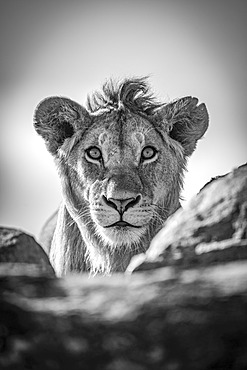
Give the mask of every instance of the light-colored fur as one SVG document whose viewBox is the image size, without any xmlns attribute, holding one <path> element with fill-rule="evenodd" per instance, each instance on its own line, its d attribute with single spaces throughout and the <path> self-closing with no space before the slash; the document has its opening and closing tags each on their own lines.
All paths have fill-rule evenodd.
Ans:
<svg viewBox="0 0 247 370">
<path fill-rule="evenodd" d="M 50 258 L 56 272 L 60 276 L 74 271 L 78 272 L 87 271 L 92 274 L 100 273 L 109 274 L 115 271 L 124 271 L 133 255 L 145 251 L 156 233 L 162 228 L 166 219 L 180 207 L 179 200 L 187 158 L 192 154 L 197 142 L 205 132 L 208 126 L 208 114 L 204 104 L 199 105 L 196 98 L 187 97 L 168 104 L 159 104 L 149 92 L 145 79 L 131 79 L 115 85 L 111 81 L 103 86 L 103 93 L 95 93 L 89 101 L 87 110 L 69 99 L 54 97 L 42 101 L 35 111 L 35 129 L 44 138 L 48 149 L 54 157 L 61 181 L 63 201 L 60 207 L 50 253 Z M 153 153 L 150 158 L 146 158 L 143 153 L 145 148 Z M 91 155 L 90 148 L 97 149 L 92 155 L 102 155 L 95 159 Z M 121 218 L 125 225 L 115 225 Z"/>
</svg>

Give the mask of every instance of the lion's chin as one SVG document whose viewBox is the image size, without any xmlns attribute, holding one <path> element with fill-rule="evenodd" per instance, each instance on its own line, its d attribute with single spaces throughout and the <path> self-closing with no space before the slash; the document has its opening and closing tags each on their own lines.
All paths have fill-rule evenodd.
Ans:
<svg viewBox="0 0 247 370">
<path fill-rule="evenodd" d="M 136 248 L 140 242 L 141 238 L 144 234 L 146 230 L 145 226 L 136 228 L 138 227 L 124 226 L 124 227 L 116 225 L 108 228 L 102 227 L 98 225 L 97 228 L 97 232 L 103 242 L 108 245 L 113 249 L 125 248 L 132 249 Z"/>
</svg>

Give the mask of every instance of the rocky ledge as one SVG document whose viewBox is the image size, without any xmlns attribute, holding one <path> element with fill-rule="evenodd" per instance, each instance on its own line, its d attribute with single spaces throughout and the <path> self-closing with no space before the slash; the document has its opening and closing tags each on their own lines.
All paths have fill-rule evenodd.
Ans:
<svg viewBox="0 0 247 370">
<path fill-rule="evenodd" d="M 246 241 L 247 169 L 246 165 L 225 176 L 213 180 L 182 210 L 173 215 L 155 238 L 146 254 L 138 256 L 132 261 L 126 274 L 117 274 L 111 277 L 98 277 L 90 279 L 85 275 L 72 275 L 62 279 L 56 278 L 46 255 L 33 238 L 19 231 L 1 228 L 0 262 L 0 369 L 19 370 L 71 369 L 100 370 L 197 370 L 222 369 L 245 370 L 247 366 L 247 245 Z"/>
<path fill-rule="evenodd" d="M 247 258 L 247 165 L 244 165 L 226 175 L 213 179 L 207 184 L 203 188 L 198 195 L 189 202 L 184 209 L 180 209 L 168 219 L 165 226 L 154 238 L 147 252 L 133 258 L 128 268 L 129 272 L 144 270 L 167 266 L 178 266 L 186 268 L 194 266 L 208 266 L 214 264 L 224 263 L 229 261 L 242 260 Z"/>
</svg>

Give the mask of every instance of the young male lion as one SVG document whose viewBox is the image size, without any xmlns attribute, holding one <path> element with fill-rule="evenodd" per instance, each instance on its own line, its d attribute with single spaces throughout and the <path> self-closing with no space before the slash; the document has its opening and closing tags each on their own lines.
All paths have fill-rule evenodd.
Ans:
<svg viewBox="0 0 247 370">
<path fill-rule="evenodd" d="M 204 104 L 198 105 L 198 98 L 186 97 L 168 104 L 161 104 L 150 94 L 145 78 L 125 79 L 122 83 L 116 84 L 111 81 L 104 85 L 102 93 L 97 92 L 88 100 L 86 109 L 70 99 L 59 97 L 51 97 L 44 100 L 37 107 L 34 118 L 35 130 L 44 138 L 48 150 L 54 157 L 61 181 L 63 198 L 57 217 L 57 221 L 49 256 L 56 272 L 60 276 L 73 271 L 109 274 L 115 271 L 124 271 L 133 255 L 145 251 L 154 235 L 161 229 L 166 219 L 180 207 L 179 200 L 187 158 L 192 154 L 198 141 L 208 128 L 208 113 Z"/>
</svg>

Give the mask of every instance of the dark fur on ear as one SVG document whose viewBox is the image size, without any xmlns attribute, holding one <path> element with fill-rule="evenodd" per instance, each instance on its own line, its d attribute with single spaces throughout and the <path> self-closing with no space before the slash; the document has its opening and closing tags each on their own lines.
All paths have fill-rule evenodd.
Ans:
<svg viewBox="0 0 247 370">
<path fill-rule="evenodd" d="M 195 149 L 197 141 L 203 136 L 206 131 L 208 127 L 209 116 L 205 104 L 198 105 L 198 99 L 193 97 L 185 97 L 172 103 L 164 105 L 158 112 L 159 117 L 164 121 L 167 126 L 167 129 L 171 138 L 179 142 L 183 146 L 185 155 L 190 156 Z"/>
<path fill-rule="evenodd" d="M 75 132 L 80 129 L 86 129 L 90 121 L 89 114 L 86 109 L 77 103 L 67 98 L 59 97 L 50 97 L 43 100 L 37 107 L 34 114 L 34 126 L 38 134 L 45 140 L 48 151 L 52 154 L 55 155 L 60 146 L 61 146 L 66 138 L 72 137 Z"/>
</svg>

